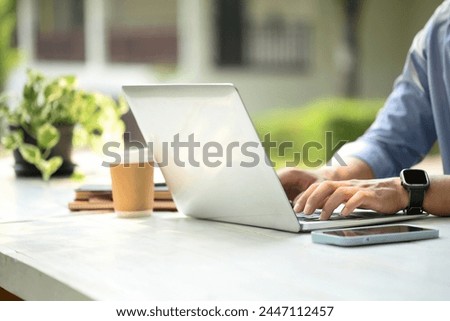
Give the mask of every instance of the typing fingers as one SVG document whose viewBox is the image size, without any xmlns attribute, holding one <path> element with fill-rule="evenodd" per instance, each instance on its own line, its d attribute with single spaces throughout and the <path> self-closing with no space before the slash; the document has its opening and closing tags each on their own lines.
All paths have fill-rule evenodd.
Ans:
<svg viewBox="0 0 450 321">
<path fill-rule="evenodd" d="M 294 209 L 295 212 L 302 212 L 305 214 L 312 214 L 317 209 L 322 207 L 325 202 L 338 186 L 338 182 L 327 181 L 320 183 L 316 183 L 312 185 L 296 199 Z"/>
<path fill-rule="evenodd" d="M 359 193 L 357 187 L 351 186 L 343 186 L 336 188 L 334 192 L 330 195 L 325 203 L 322 208 L 322 211 L 320 217 L 321 220 L 325 220 L 329 219 L 332 214 L 337 207 L 342 204 L 345 204 Z M 353 202 L 349 208 L 349 211 L 347 215 L 353 211 L 351 206 L 355 205 L 355 209 L 363 200 L 359 199 Z"/>
</svg>

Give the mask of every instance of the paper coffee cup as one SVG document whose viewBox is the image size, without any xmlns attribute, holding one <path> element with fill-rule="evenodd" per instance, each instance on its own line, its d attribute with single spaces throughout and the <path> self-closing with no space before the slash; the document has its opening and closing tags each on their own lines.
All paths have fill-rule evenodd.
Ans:
<svg viewBox="0 0 450 321">
<path fill-rule="evenodd" d="M 110 163 L 110 168 L 114 209 L 119 217 L 138 217 L 147 216 L 151 214 L 153 210 L 154 188 L 153 178 L 154 174 L 154 164 L 148 155 L 146 150 L 132 151 L 122 155 L 121 162 Z"/>
</svg>

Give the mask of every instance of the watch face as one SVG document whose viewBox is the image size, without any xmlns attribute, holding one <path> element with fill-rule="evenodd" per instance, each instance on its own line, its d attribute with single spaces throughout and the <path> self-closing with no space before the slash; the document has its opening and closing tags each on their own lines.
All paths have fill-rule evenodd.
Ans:
<svg viewBox="0 0 450 321">
<path fill-rule="evenodd" d="M 406 183 L 408 184 L 417 185 L 424 185 L 428 183 L 428 180 L 426 174 L 423 170 L 405 170 L 403 173 L 404 178 Z"/>
</svg>

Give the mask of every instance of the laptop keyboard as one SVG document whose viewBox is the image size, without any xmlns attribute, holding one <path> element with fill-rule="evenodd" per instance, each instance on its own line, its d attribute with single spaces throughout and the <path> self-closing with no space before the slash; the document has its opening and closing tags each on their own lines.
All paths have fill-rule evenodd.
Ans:
<svg viewBox="0 0 450 321">
<path fill-rule="evenodd" d="M 378 213 L 369 211 L 357 211 L 347 216 L 343 216 L 338 213 L 333 213 L 330 218 L 329 220 L 338 220 L 353 219 L 361 220 L 365 219 L 374 218 L 384 217 L 386 215 Z M 298 213 L 296 214 L 299 221 L 307 222 L 320 220 L 320 216 L 321 210 L 317 210 L 314 214 L 308 215 L 302 213 Z"/>
</svg>

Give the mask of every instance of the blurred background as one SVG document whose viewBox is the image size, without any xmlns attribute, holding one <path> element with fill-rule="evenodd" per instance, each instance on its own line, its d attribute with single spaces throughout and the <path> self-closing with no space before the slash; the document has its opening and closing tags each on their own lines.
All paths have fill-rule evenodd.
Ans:
<svg viewBox="0 0 450 321">
<path fill-rule="evenodd" d="M 353 140 L 366 129 L 390 92 L 395 78 L 400 74 L 409 47 L 415 35 L 422 27 L 442 0 L 178 0 L 0 0 L 0 90 L 10 93 L 20 92 L 25 81 L 25 72 L 29 67 L 48 75 L 76 74 L 82 88 L 98 91 L 118 98 L 122 84 L 189 82 L 221 82 L 234 83 L 238 88 L 261 135 L 270 132 L 276 140 L 292 140 L 299 146 L 309 139 L 323 140 L 325 131 L 336 132 L 335 139 Z M 17 48 L 20 57 L 14 56 Z M 127 121 L 131 129 L 133 122 Z"/>
</svg>

